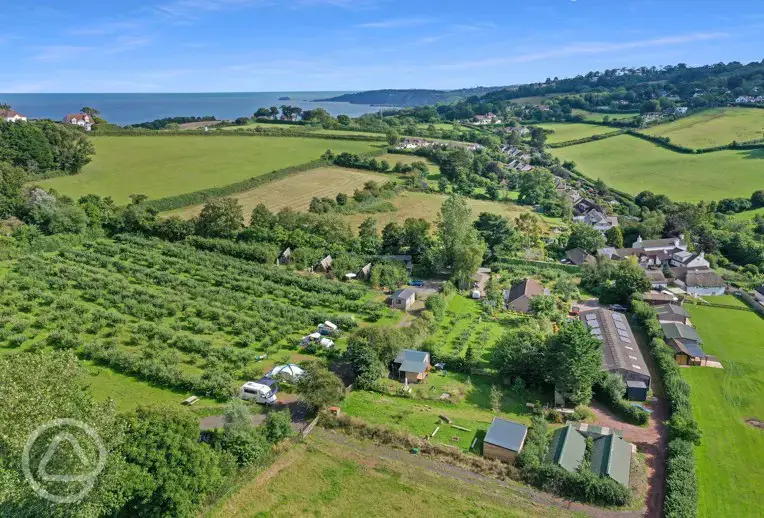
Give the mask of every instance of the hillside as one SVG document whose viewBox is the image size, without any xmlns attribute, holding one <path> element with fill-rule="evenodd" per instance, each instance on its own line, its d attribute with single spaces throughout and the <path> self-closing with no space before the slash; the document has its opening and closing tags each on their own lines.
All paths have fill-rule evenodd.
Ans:
<svg viewBox="0 0 764 518">
<path fill-rule="evenodd" d="M 408 107 L 456 102 L 471 96 L 480 96 L 507 88 L 499 85 L 499 87 L 481 87 L 450 90 L 402 89 L 404 90 L 388 89 L 367 91 L 343 95 L 325 99 L 317 99 L 313 102 L 345 102 L 353 104 L 366 104 L 403 107 Z"/>
</svg>

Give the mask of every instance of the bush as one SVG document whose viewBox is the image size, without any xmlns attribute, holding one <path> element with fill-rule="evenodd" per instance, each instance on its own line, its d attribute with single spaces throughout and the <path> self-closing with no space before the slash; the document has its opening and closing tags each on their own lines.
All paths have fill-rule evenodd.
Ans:
<svg viewBox="0 0 764 518">
<path fill-rule="evenodd" d="M 643 426 L 647 424 L 649 417 L 649 413 L 632 405 L 623 397 L 626 391 L 626 385 L 621 376 L 611 372 L 603 372 L 601 378 L 595 385 L 595 394 L 600 401 L 604 403 L 614 412 L 629 423 Z"/>
<path fill-rule="evenodd" d="M 276 444 L 287 438 L 293 436 L 294 432 L 291 425 L 291 414 L 288 408 L 282 411 L 271 411 L 266 418 L 264 425 L 264 432 L 265 436 L 270 443 Z"/>
<path fill-rule="evenodd" d="M 692 518 L 698 515 L 697 505 L 698 492 L 695 472 L 695 463 L 693 445 L 689 442 L 677 439 L 670 442 L 668 448 L 666 491 L 664 506 L 664 513 L 667 518 Z"/>
</svg>

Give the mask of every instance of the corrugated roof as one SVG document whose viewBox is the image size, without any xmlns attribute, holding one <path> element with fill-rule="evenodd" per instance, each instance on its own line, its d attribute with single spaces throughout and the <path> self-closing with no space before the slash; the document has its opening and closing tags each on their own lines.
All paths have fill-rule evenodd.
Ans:
<svg viewBox="0 0 764 518">
<path fill-rule="evenodd" d="M 505 420 L 501 418 L 495 417 L 484 439 L 484 443 L 487 443 L 516 452 L 520 452 L 524 443 L 527 432 L 527 427 L 521 424 Z"/>
<path fill-rule="evenodd" d="M 393 294 L 393 298 L 400 298 L 407 299 L 416 294 L 416 292 L 412 289 L 407 289 L 398 290 Z"/>
<path fill-rule="evenodd" d="M 591 471 L 601 476 L 608 476 L 617 482 L 627 487 L 629 483 L 629 476 L 631 464 L 631 445 L 622 439 L 612 434 L 596 439 L 594 442 L 591 461 Z"/>
<path fill-rule="evenodd" d="M 415 362 L 426 362 L 428 357 L 428 353 L 426 351 L 422 351 L 410 349 L 404 349 L 395 357 L 394 363 Z"/>
<path fill-rule="evenodd" d="M 593 335 L 602 340 L 603 344 L 603 369 L 609 371 L 627 371 L 638 373 L 650 380 L 650 374 L 636 340 L 626 319 L 621 315 L 612 311 L 603 309 L 599 309 L 583 313 L 579 317 L 587 326 Z M 590 315 L 595 315 L 594 319 Z"/>
<path fill-rule="evenodd" d="M 547 455 L 547 461 L 559 465 L 568 471 L 573 472 L 578 468 L 584 458 L 586 447 L 586 441 L 583 435 L 576 430 L 574 426 L 568 425 L 555 431 Z"/>
</svg>

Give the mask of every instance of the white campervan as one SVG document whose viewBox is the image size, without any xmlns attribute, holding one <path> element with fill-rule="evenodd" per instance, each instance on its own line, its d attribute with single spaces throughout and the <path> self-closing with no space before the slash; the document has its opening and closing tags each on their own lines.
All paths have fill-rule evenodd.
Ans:
<svg viewBox="0 0 764 518">
<path fill-rule="evenodd" d="M 275 403 L 277 399 L 275 394 L 269 386 L 254 382 L 248 382 L 241 386 L 240 395 L 243 400 L 250 400 L 262 404 L 270 405 Z"/>
</svg>

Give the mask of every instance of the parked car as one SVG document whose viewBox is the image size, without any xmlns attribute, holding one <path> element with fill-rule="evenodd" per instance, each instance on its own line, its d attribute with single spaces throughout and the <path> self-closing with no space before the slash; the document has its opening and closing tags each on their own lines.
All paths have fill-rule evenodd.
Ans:
<svg viewBox="0 0 764 518">
<path fill-rule="evenodd" d="M 628 311 L 628 308 L 622 305 L 618 304 L 611 304 L 609 307 L 610 310 L 618 312 L 624 312 Z"/>
<path fill-rule="evenodd" d="M 410 283 L 410 285 L 416 287 L 420 287 L 424 286 L 424 281 L 418 280 L 412 280 Z"/>
</svg>

